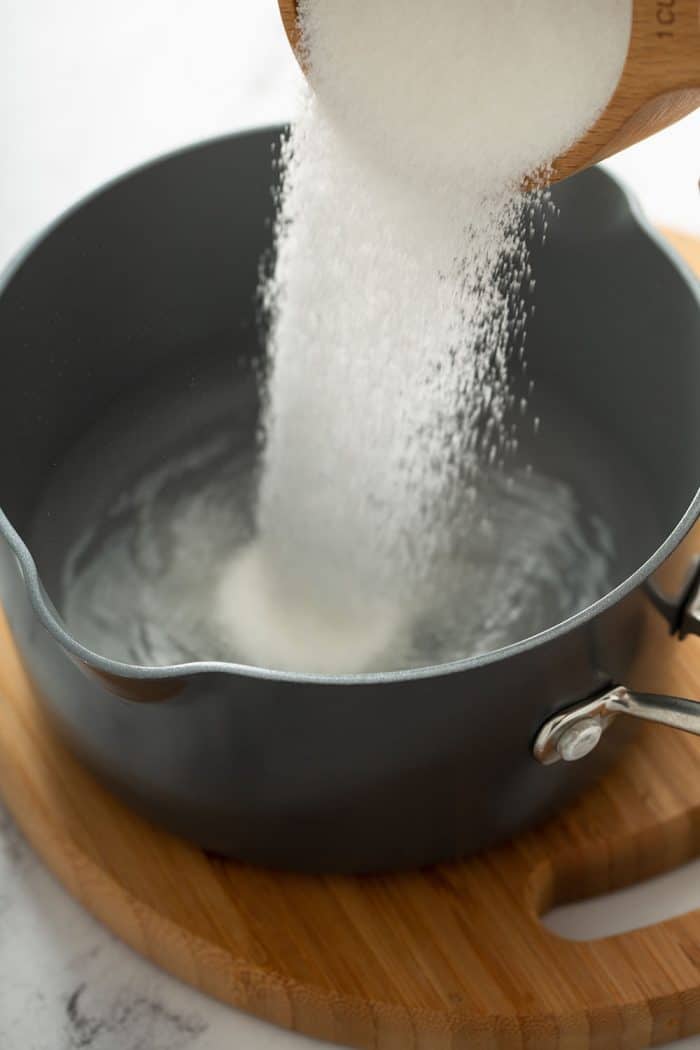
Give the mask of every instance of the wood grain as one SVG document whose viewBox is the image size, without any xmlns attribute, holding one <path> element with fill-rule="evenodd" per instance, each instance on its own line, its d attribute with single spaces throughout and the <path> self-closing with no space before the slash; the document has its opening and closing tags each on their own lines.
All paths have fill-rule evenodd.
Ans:
<svg viewBox="0 0 700 1050">
<path fill-rule="evenodd" d="M 538 917 L 552 905 L 626 885 L 668 869 L 700 853 L 700 739 L 649 726 L 609 777 L 553 822 L 500 849 L 462 863 L 394 877 L 308 877 L 257 870 L 209 856 L 147 824 L 112 798 L 64 749 L 48 729 L 17 656 L 5 621 L 0 622 L 0 790 L 26 836 L 69 891 L 131 946 L 173 974 L 220 999 L 283 1026 L 338 1043 L 377 1050 L 635 1050 L 700 1031 L 700 911 L 636 932 L 587 943 L 566 942 L 545 930 Z M 658 617 L 650 612 L 645 657 L 630 685 L 700 698 L 700 640 L 674 641 Z M 679 238 L 680 245 L 691 249 L 700 269 L 700 245 Z"/>
<path fill-rule="evenodd" d="M 296 0 L 279 0 L 279 8 L 286 34 L 294 52 L 299 58 L 300 31 L 297 15 L 297 4 Z"/>
<path fill-rule="evenodd" d="M 684 117 L 700 105 L 700 12 L 698 0 L 634 0 L 631 38 L 626 62 L 616 90 L 604 111 L 585 135 L 553 162 L 547 180 L 557 181 L 589 166 L 641 140 Z M 279 0 L 280 13 L 291 45 L 298 54 L 300 41 L 296 0 Z M 601 22 L 601 35 L 607 27 Z"/>
<path fill-rule="evenodd" d="M 681 119 L 700 105 L 700 13 L 698 0 L 634 0 L 632 32 L 627 59 L 617 88 L 607 107 L 589 131 L 553 164 L 555 177 L 560 179 L 601 160 Z"/>
</svg>

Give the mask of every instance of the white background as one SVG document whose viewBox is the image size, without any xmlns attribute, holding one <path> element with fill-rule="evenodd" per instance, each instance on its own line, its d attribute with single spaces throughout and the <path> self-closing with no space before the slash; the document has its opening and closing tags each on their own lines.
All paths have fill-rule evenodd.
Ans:
<svg viewBox="0 0 700 1050">
<path fill-rule="evenodd" d="M 101 182 L 143 160 L 186 143 L 238 128 L 284 120 L 292 114 L 299 76 L 279 24 L 274 0 L 137 0 L 0 0 L 0 128 L 3 136 L 0 176 L 0 266 L 22 243 L 61 210 Z M 0 810 L 0 1046 L 5 1050 L 68 1050 L 88 1046 L 94 1050 L 288 1050 L 313 1044 L 225 1009 L 158 973 L 95 925 L 61 890 L 34 859 L 10 821 Z M 649 215 L 660 223 L 700 233 L 700 113 L 614 160 L 610 165 L 636 189 Z M 664 879 L 605 901 L 564 909 L 553 922 L 560 933 L 578 936 L 601 936 L 700 906 L 700 863 Z M 683 1045 L 700 1050 L 700 1037 Z"/>
</svg>

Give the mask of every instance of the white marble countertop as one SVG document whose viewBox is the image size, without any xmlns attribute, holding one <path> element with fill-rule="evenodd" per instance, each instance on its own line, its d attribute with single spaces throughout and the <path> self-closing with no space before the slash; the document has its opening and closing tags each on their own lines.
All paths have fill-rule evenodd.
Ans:
<svg viewBox="0 0 700 1050">
<path fill-rule="evenodd" d="M 0 125 L 3 137 L 3 163 L 0 175 L 0 265 L 29 237 L 64 207 L 106 179 L 150 157 L 192 141 L 242 127 L 285 120 L 291 113 L 299 76 L 278 23 L 274 0 L 145 0 L 137 4 L 89 0 L 0 0 Z M 220 1005 L 164 975 L 113 938 L 70 899 L 36 859 L 5 812 L 0 807 L 0 1049 L 5 1050 L 288 1050 L 321 1045 L 283 1032 Z M 610 163 L 636 190 L 649 214 L 660 223 L 700 233 L 700 113 Z M 612 933 L 700 906 L 700 861 L 651 884 L 599 901 L 563 909 L 553 921 L 560 933 L 576 936 Z M 700 1050 L 700 1037 L 676 1046 Z"/>
</svg>

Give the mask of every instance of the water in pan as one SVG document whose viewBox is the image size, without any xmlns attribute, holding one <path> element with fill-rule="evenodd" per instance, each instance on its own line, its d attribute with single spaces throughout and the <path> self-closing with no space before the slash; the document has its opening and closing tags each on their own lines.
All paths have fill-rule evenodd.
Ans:
<svg viewBox="0 0 700 1050">
<path fill-rule="evenodd" d="M 476 488 L 466 490 L 456 513 L 453 546 L 433 568 L 422 589 L 399 609 L 376 606 L 366 617 L 370 639 L 346 637 L 337 645 L 337 629 L 306 618 L 304 608 L 289 610 L 285 645 L 267 653 L 256 651 L 254 576 L 237 593 L 250 611 L 229 618 L 221 604 L 234 593 L 221 576 L 221 566 L 230 565 L 237 549 L 244 552 L 253 536 L 256 463 L 253 450 L 240 451 L 222 436 L 144 476 L 116 498 L 107 512 L 75 544 L 63 568 L 62 609 L 69 628 L 82 643 L 99 654 L 130 663 L 155 666 L 199 660 L 253 662 L 279 670 L 289 669 L 335 673 L 396 669 L 441 663 L 497 648 L 532 635 L 564 619 L 601 597 L 611 587 L 615 553 L 611 531 L 598 519 L 584 513 L 571 489 L 560 481 L 526 469 L 485 472 Z M 248 636 L 242 639 L 229 629 L 231 622 L 250 624 Z M 364 651 L 363 663 L 358 668 L 358 652 Z"/>
</svg>

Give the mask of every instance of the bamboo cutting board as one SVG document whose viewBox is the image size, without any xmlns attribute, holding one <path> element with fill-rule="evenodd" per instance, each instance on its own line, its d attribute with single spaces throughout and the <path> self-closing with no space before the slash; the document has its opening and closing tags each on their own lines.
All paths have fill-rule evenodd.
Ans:
<svg viewBox="0 0 700 1050">
<path fill-rule="evenodd" d="M 375 1050 L 634 1050 L 700 1032 L 700 912 L 627 934 L 582 944 L 561 940 L 541 926 L 539 915 L 558 903 L 617 888 L 671 868 L 700 853 L 700 739 L 657 727 L 646 727 L 614 772 L 556 820 L 500 849 L 462 863 L 394 877 L 314 877 L 266 872 L 213 858 L 142 821 L 116 801 L 77 764 L 50 733 L 33 698 L 4 621 L 0 620 L 0 790 L 24 833 L 69 891 L 128 944 L 173 974 L 212 995 L 273 1022 L 330 1041 Z M 650 611 L 645 662 L 632 685 L 700 698 L 700 639 L 672 640 L 660 619 Z M 681 238 L 681 247 L 692 253 L 700 269 L 700 244 Z"/>
</svg>

